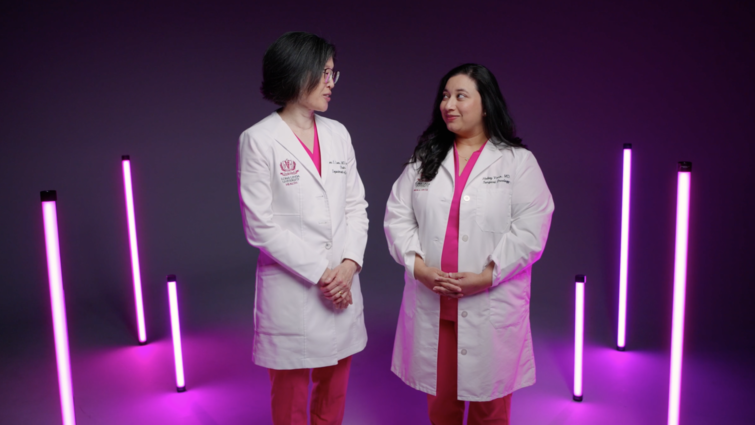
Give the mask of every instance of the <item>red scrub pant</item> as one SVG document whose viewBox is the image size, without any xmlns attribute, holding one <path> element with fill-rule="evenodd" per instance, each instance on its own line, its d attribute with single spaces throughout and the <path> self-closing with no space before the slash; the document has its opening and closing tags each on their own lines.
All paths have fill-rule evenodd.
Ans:
<svg viewBox="0 0 755 425">
<path fill-rule="evenodd" d="M 351 357 L 347 357 L 339 361 L 338 365 L 311 369 L 311 373 L 313 385 L 310 407 L 311 425 L 340 425 L 343 420 Z M 271 383 L 272 415 L 273 425 L 307 425 L 307 404 L 310 369 L 279 370 L 269 369 Z"/>
<path fill-rule="evenodd" d="M 440 326 L 436 396 L 427 394 L 429 419 L 433 425 L 462 425 L 465 407 L 464 401 L 457 400 L 457 331 L 456 322 L 440 319 Z M 468 425 L 508 425 L 510 420 L 511 401 L 512 393 L 504 397 L 485 402 L 469 402 Z"/>
</svg>

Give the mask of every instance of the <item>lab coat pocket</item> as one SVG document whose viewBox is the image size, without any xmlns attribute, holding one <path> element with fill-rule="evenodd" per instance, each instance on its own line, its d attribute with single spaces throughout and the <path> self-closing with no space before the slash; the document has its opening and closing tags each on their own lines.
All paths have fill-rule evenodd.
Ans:
<svg viewBox="0 0 755 425">
<path fill-rule="evenodd" d="M 490 320 L 494 328 L 500 329 L 518 325 L 529 315 L 529 291 L 521 287 L 526 282 L 513 281 L 509 281 L 500 284 L 494 287 L 489 290 L 490 300 Z"/>
<path fill-rule="evenodd" d="M 277 225 L 281 227 L 281 229 L 289 231 L 298 237 L 302 237 L 302 222 L 301 215 L 297 214 L 273 214 L 273 222 Z"/>
<path fill-rule="evenodd" d="M 480 229 L 487 232 L 504 233 L 510 230 L 511 218 L 511 190 L 506 187 L 503 186 L 495 188 L 480 188 L 477 193 L 476 200 L 476 211 L 475 216 L 476 222 Z"/>
<path fill-rule="evenodd" d="M 306 288 L 308 284 L 293 276 L 279 264 L 258 267 L 256 283 L 255 306 L 255 326 L 256 332 L 269 335 L 289 335 L 294 336 L 304 334 L 300 317 L 305 308 Z"/>
</svg>

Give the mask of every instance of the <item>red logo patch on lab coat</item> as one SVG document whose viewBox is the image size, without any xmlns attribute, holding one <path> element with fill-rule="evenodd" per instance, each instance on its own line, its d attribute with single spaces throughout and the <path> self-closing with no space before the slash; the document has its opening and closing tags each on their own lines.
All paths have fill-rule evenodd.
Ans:
<svg viewBox="0 0 755 425">
<path fill-rule="evenodd" d="M 299 179 L 298 170 L 296 170 L 296 162 L 290 159 L 286 159 L 280 163 L 280 167 L 282 171 L 280 174 L 282 183 L 287 186 L 291 186 L 297 184 Z"/>
<path fill-rule="evenodd" d="M 296 162 L 289 159 L 286 159 L 280 163 L 280 167 L 283 172 L 291 172 L 295 170 L 296 166 Z"/>
</svg>

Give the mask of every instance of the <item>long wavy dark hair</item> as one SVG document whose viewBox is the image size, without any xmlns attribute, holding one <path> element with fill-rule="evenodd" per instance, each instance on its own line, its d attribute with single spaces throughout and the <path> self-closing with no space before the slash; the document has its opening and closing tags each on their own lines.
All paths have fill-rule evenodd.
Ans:
<svg viewBox="0 0 755 425">
<path fill-rule="evenodd" d="M 485 113 L 483 120 L 486 137 L 497 146 L 504 145 L 519 148 L 526 148 L 521 139 L 517 137 L 514 123 L 509 114 L 507 106 L 495 77 L 487 68 L 479 64 L 467 63 L 454 68 L 443 77 L 439 85 L 433 107 L 431 122 L 419 139 L 409 163 L 420 163 L 420 173 L 422 181 L 430 181 L 434 179 L 442 162 L 453 145 L 456 135 L 448 129 L 442 117 L 440 106 L 443 96 L 443 92 L 449 79 L 460 74 L 466 75 L 476 82 L 476 87 L 482 98 L 482 106 Z"/>
</svg>

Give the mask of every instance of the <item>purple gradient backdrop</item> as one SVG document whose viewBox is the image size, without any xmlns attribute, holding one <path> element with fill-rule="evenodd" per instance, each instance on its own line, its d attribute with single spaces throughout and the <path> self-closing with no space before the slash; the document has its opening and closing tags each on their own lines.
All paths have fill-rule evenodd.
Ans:
<svg viewBox="0 0 755 425">
<path fill-rule="evenodd" d="M 627 346 L 653 386 L 654 402 L 664 409 L 671 312 L 676 162 L 693 161 L 686 352 L 710 362 L 698 370 L 732 384 L 727 394 L 754 394 L 753 386 L 725 367 L 728 359 L 745 359 L 755 353 L 752 264 L 754 227 L 752 123 L 755 117 L 755 7 L 745 2 L 586 1 L 573 4 L 551 1 L 471 2 L 296 2 L 198 5 L 181 2 L 136 6 L 111 2 L 63 6 L 7 2 L 0 7 L 0 182 L 0 287 L 0 356 L 9 362 L 0 371 L 0 394 L 12 394 L 0 407 L 18 412 L 42 400 L 25 394 L 55 385 L 39 190 L 57 189 L 63 267 L 75 367 L 92 364 L 82 381 L 98 383 L 97 361 L 105 371 L 117 368 L 125 356 L 148 368 L 155 367 L 149 354 L 168 348 L 169 328 L 164 278 L 169 272 L 179 275 L 183 327 L 189 345 L 222 347 L 186 355 L 188 387 L 234 378 L 252 394 L 266 394 L 265 374 L 250 363 L 255 252 L 243 239 L 235 181 L 236 141 L 239 133 L 272 111 L 273 105 L 260 99 L 261 59 L 266 47 L 284 31 L 305 29 L 336 43 L 341 77 L 326 116 L 339 120 L 350 129 L 367 194 L 371 224 L 363 280 L 370 343 L 353 376 L 388 384 L 357 393 L 353 409 L 389 414 L 373 405 L 383 392 L 421 402 L 422 395 L 393 382 L 387 364 L 402 291 L 402 270 L 388 257 L 381 219 L 389 190 L 428 120 L 437 80 L 453 66 L 470 61 L 482 63 L 495 72 L 523 138 L 537 156 L 557 204 L 546 254 L 534 270 L 532 312 L 542 386 L 566 391 L 553 409 L 569 397 L 573 275 L 588 274 L 586 337 L 597 364 L 618 364 L 607 349 L 615 345 L 622 143 L 633 143 L 633 190 L 630 247 Z M 131 154 L 148 335 L 153 344 L 142 350 L 131 346 L 136 342 L 120 155 Z M 232 352 L 234 368 L 217 366 L 192 379 L 192 371 Z M 213 423 L 206 412 L 183 399 L 200 423 Z M 583 423 L 557 415 L 538 423 Z M 41 403 L 55 415 L 56 392 Z M 23 371 L 39 363 L 34 372 L 39 378 L 22 380 Z M 150 395 L 133 387 L 132 401 Z M 586 401 L 592 391 L 586 362 Z M 90 402 L 104 412 L 108 403 Z M 28 385 L 19 393 L 11 385 Z"/>
</svg>

